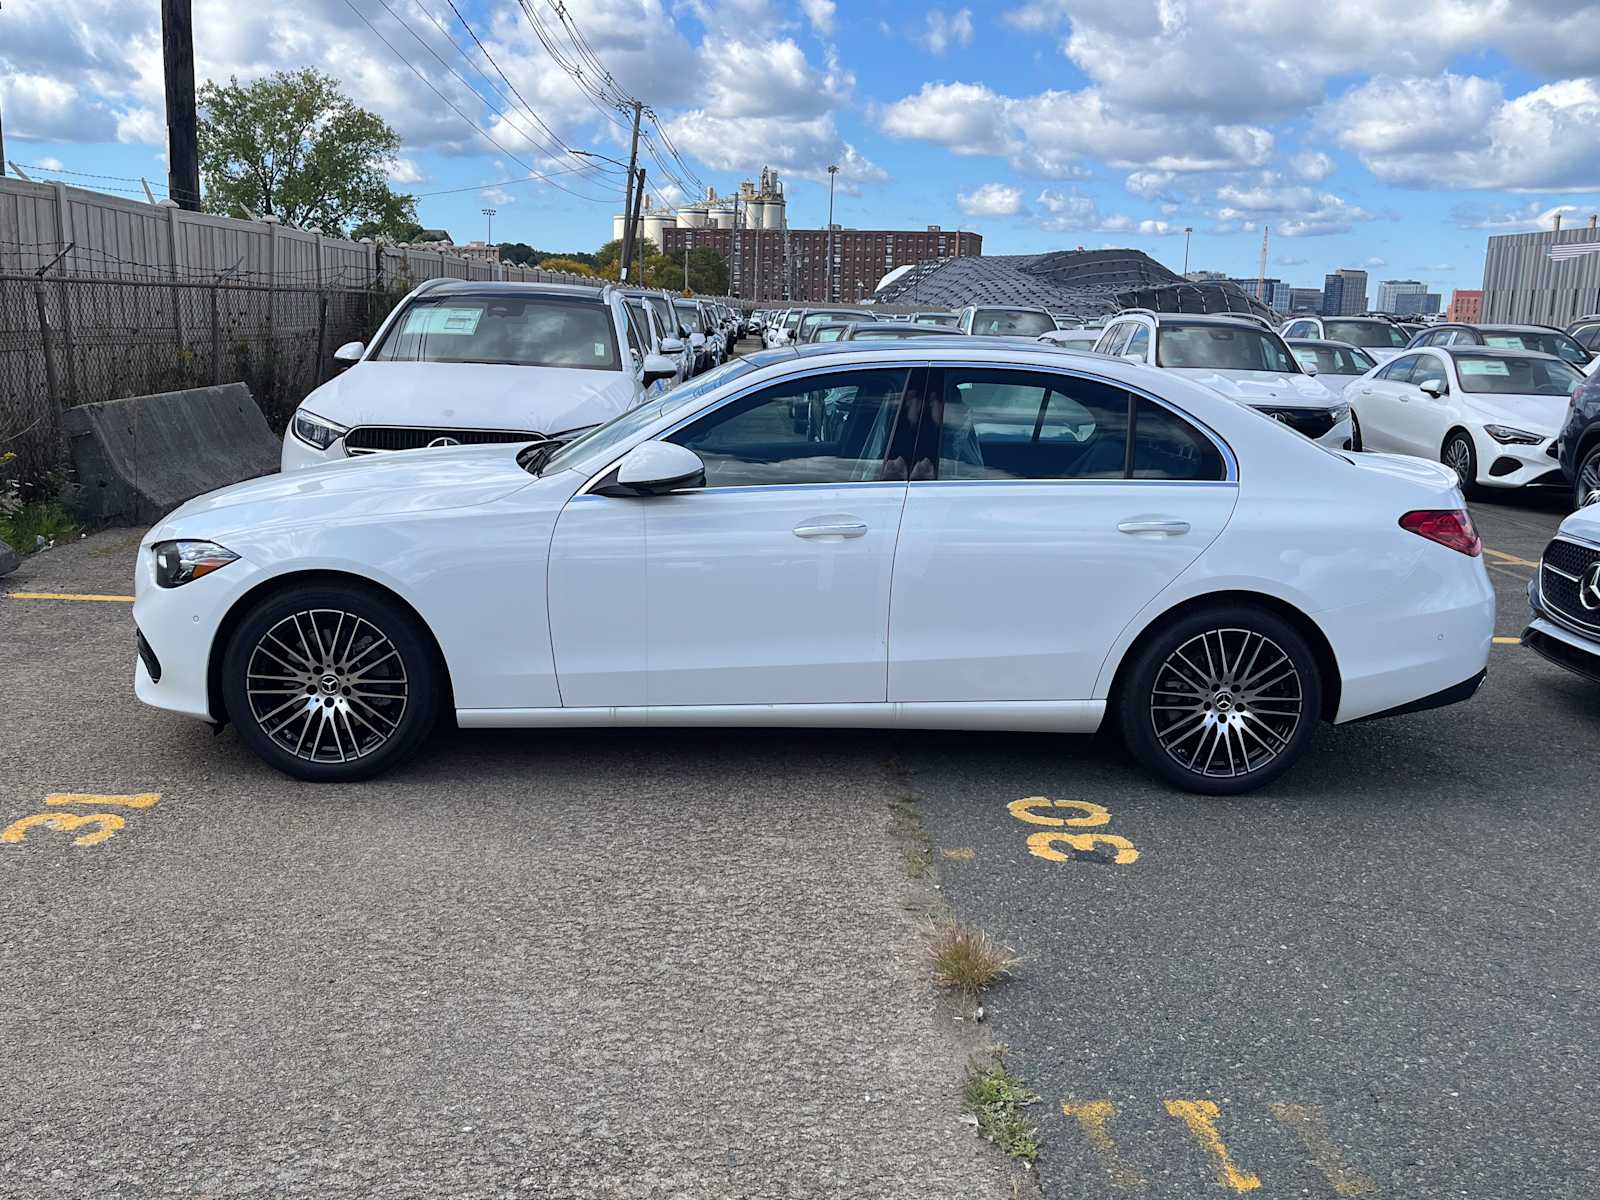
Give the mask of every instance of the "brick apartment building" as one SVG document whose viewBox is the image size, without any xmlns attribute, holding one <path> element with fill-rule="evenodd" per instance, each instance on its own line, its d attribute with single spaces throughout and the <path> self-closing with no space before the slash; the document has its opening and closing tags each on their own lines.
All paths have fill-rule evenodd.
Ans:
<svg viewBox="0 0 1600 1200">
<path fill-rule="evenodd" d="M 828 229 L 740 229 L 704 227 L 669 227 L 662 231 L 664 254 L 681 256 L 686 249 L 709 248 L 724 256 L 730 264 L 730 289 L 734 295 L 757 302 L 771 301 L 828 302 L 827 259 Z M 837 228 L 833 231 L 835 259 L 833 302 L 853 303 L 870 298 L 883 275 L 898 267 L 942 258 L 979 256 L 982 252 L 982 235 L 930 226 L 923 230 L 865 230 Z"/>
<path fill-rule="evenodd" d="M 1482 290 L 1454 289 L 1447 313 L 1447 319 L 1452 322 L 1476 323 L 1482 320 L 1484 294 Z"/>
</svg>

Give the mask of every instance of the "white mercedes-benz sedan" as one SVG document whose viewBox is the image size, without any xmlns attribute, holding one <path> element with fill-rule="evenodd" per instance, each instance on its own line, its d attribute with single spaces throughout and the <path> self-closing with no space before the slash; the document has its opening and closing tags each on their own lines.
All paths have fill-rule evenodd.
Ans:
<svg viewBox="0 0 1600 1200">
<path fill-rule="evenodd" d="M 1007 339 L 933 338 L 778 350 L 737 360 L 570 443 L 427 450 L 248 481 L 186 503 L 143 538 L 136 571 L 137 695 L 148 703 L 236 729 L 267 762 L 302 779 L 334 781 L 366 778 L 417 752 L 442 714 L 474 727 L 835 726 L 1088 733 L 1109 722 L 1155 775 L 1194 793 L 1239 793 L 1272 780 L 1303 754 L 1317 727 L 1442 705 L 1470 697 L 1484 676 L 1494 622 L 1494 597 L 1454 475 L 1436 462 L 1333 451 L 1174 372 Z"/>
</svg>

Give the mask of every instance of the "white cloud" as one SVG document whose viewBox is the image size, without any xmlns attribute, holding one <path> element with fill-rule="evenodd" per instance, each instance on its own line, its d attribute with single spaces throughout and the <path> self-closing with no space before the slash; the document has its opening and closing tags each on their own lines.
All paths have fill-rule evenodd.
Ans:
<svg viewBox="0 0 1600 1200">
<path fill-rule="evenodd" d="M 1144 236 L 1163 236 L 1181 232 L 1181 226 L 1155 219 L 1137 219 L 1121 214 L 1102 215 L 1093 198 L 1080 193 L 1046 189 L 1038 196 L 1038 203 L 1047 215 L 1039 221 L 1040 227 L 1050 232 L 1093 232 L 1132 233 Z"/>
<path fill-rule="evenodd" d="M 503 187 L 496 185 L 490 185 L 482 188 L 481 195 L 482 199 L 492 205 L 501 206 L 514 204 L 517 197 Z"/>
<path fill-rule="evenodd" d="M 1570 204 L 1552 205 L 1534 199 L 1517 209 L 1488 212 L 1459 206 L 1452 215 L 1460 228 L 1489 231 L 1496 233 L 1527 232 L 1553 229 L 1557 218 L 1570 225 L 1570 219 L 1583 211 L 1578 206 Z"/>
<path fill-rule="evenodd" d="M 1270 224 L 1276 234 L 1285 237 L 1317 236 L 1347 232 L 1356 224 L 1374 219 L 1372 214 L 1332 193 L 1297 184 L 1286 184 L 1275 174 L 1268 172 L 1252 180 L 1227 183 L 1218 188 L 1217 198 L 1221 206 L 1215 215 L 1219 221 L 1226 223 Z"/>
<path fill-rule="evenodd" d="M 416 163 L 411 159 L 404 157 L 397 157 L 392 161 L 387 172 L 388 182 L 399 185 L 414 184 L 422 181 L 425 177 Z"/>
<path fill-rule="evenodd" d="M 1335 167 L 1333 160 L 1327 154 L 1320 152 L 1304 152 L 1293 157 L 1290 164 L 1295 174 L 1302 180 L 1312 183 L 1321 182 L 1333 174 Z"/>
<path fill-rule="evenodd" d="M 1024 98 L 1005 97 L 981 83 L 926 83 L 919 92 L 893 103 L 880 113 L 881 128 L 892 136 L 928 141 L 960 155 L 1002 155 L 1017 168 L 1057 179 L 1081 171 L 1085 159 L 1097 159 L 1115 168 L 1184 172 L 1227 170 L 1260 165 L 1270 157 L 1274 143 L 1268 131 L 1248 125 L 1218 126 L 1183 115 L 1125 114 L 1114 112 L 1096 90 L 1048 91 Z"/>
<path fill-rule="evenodd" d="M 837 8 L 835 0 L 800 0 L 801 9 L 818 33 L 829 36 L 833 31 L 833 24 Z"/>
<path fill-rule="evenodd" d="M 918 40 L 929 52 L 937 56 L 942 55 L 953 45 L 964 47 L 970 45 L 974 32 L 971 9 L 963 8 L 952 14 L 947 14 L 944 10 L 935 8 L 927 12 L 925 29 Z"/>
<path fill-rule="evenodd" d="M 1164 193 L 1175 177 L 1172 171 L 1139 171 L 1128 175 L 1125 180 L 1125 189 L 1135 195 L 1148 199 L 1156 198 Z"/>
<path fill-rule="evenodd" d="M 1363 265 L 1368 268 L 1380 268 L 1387 265 L 1387 261 L 1380 257 L 1370 257 L 1364 260 Z"/>
<path fill-rule="evenodd" d="M 1443 190 L 1594 190 L 1600 187 L 1600 88 L 1593 79 L 1570 79 L 1552 83 L 1507 100 L 1498 81 L 1446 73 L 1442 78 L 1376 78 L 1355 88 L 1322 109 L 1317 123 L 1380 179 L 1391 184 Z"/>
<path fill-rule="evenodd" d="M 1024 212 L 1022 191 L 1017 187 L 997 182 L 989 182 L 969 192 L 957 193 L 957 206 L 966 214 L 976 216 L 1013 216 Z"/>
<path fill-rule="evenodd" d="M 670 136 L 683 152 L 691 154 L 714 170 L 749 170 L 752 164 L 768 164 L 788 175 L 825 182 L 829 163 L 839 165 L 838 187 L 848 193 L 865 183 L 884 183 L 890 176 L 842 138 L 830 113 L 805 120 L 747 120 L 735 115 L 722 116 L 703 111 L 689 111 L 668 124 Z"/>
</svg>

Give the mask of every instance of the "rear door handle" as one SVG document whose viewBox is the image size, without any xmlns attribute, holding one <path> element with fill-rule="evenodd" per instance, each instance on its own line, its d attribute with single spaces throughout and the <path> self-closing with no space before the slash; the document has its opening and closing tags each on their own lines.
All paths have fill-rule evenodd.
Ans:
<svg viewBox="0 0 1600 1200">
<path fill-rule="evenodd" d="M 1175 519 L 1155 519 L 1151 520 L 1132 520 L 1123 522 L 1118 525 L 1119 531 L 1128 534 L 1153 534 L 1180 535 L 1188 533 L 1191 527 L 1189 522 Z"/>
<path fill-rule="evenodd" d="M 862 537 L 867 533 L 868 527 L 865 523 L 855 520 L 831 518 L 817 518 L 794 527 L 792 532 L 799 538 L 822 540 L 839 540 Z"/>
</svg>

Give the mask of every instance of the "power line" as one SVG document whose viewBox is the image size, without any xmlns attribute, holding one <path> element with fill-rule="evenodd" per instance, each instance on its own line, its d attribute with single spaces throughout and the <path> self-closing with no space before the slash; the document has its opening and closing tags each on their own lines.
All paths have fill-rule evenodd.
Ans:
<svg viewBox="0 0 1600 1200">
<path fill-rule="evenodd" d="M 414 64 L 390 42 L 351 0 L 343 0 L 346 4 L 380 41 L 398 58 L 442 101 L 478 134 L 508 157 L 529 171 L 531 175 L 566 193 L 593 203 L 611 203 L 608 198 L 594 197 L 565 187 L 551 180 L 497 141 L 466 114 L 448 97 Z"/>
</svg>

